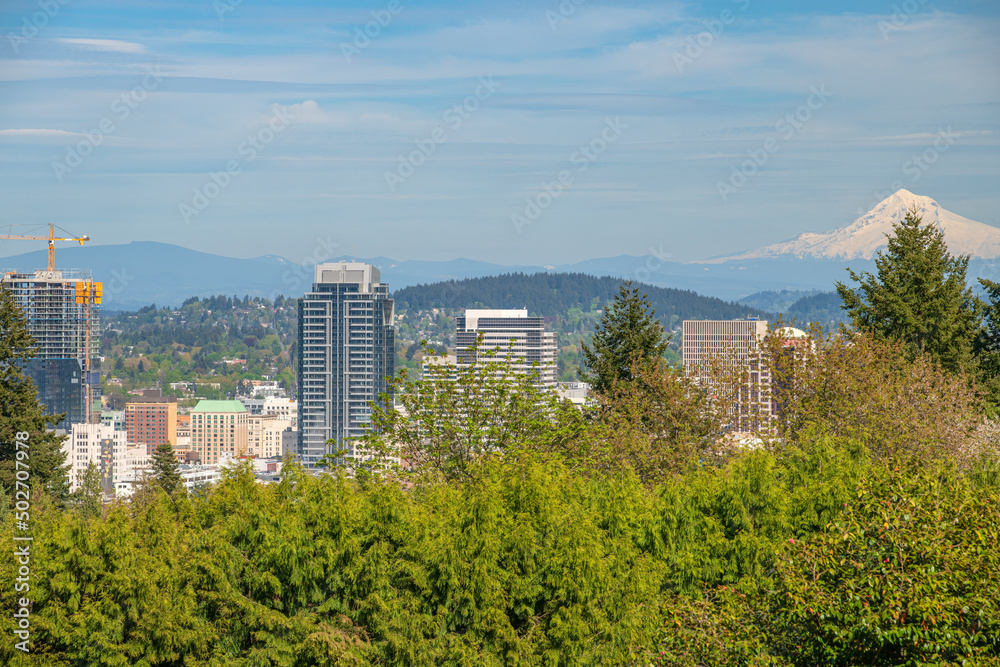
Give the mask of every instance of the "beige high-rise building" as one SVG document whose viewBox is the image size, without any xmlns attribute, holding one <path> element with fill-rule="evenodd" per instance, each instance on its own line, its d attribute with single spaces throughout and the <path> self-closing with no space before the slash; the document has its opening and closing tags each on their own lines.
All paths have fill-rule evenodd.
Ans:
<svg viewBox="0 0 1000 667">
<path fill-rule="evenodd" d="M 283 432 L 292 428 L 291 419 L 283 419 L 274 413 L 265 415 L 252 415 L 248 417 L 248 453 L 258 458 L 269 458 L 285 454 L 282 442 Z"/>
<path fill-rule="evenodd" d="M 710 361 L 713 357 L 733 371 L 745 374 L 746 384 L 733 390 L 734 401 L 740 401 L 730 410 L 734 417 L 739 414 L 741 418 L 732 425 L 735 431 L 757 430 L 768 423 L 773 411 L 771 396 L 771 379 L 767 370 L 761 367 L 759 356 L 760 346 L 767 334 L 768 321 L 751 319 L 747 320 L 683 320 L 682 358 L 686 374 L 697 379 L 711 391 L 714 382 L 710 372 Z"/>
<path fill-rule="evenodd" d="M 249 455 L 249 415 L 242 403 L 234 400 L 201 400 L 191 412 L 192 450 L 198 453 L 202 464 L 210 465 L 218 463 L 221 453 L 227 452 L 234 457 Z"/>
</svg>

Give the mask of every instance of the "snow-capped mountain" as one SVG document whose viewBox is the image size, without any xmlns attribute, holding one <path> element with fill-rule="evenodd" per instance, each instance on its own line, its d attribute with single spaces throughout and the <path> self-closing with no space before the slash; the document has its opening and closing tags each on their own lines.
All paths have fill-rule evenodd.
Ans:
<svg viewBox="0 0 1000 667">
<path fill-rule="evenodd" d="M 709 260 L 709 262 L 786 257 L 845 260 L 872 259 L 877 251 L 887 246 L 886 234 L 891 234 L 893 224 L 903 219 L 910 206 L 916 204 L 923 222 L 942 229 L 951 254 L 967 254 L 975 258 L 989 259 L 1000 257 L 1000 229 L 962 217 L 944 209 L 930 197 L 916 195 L 904 189 L 900 189 L 878 204 L 866 214 L 848 225 L 828 233 L 805 232 L 789 240 L 735 255 Z"/>
</svg>

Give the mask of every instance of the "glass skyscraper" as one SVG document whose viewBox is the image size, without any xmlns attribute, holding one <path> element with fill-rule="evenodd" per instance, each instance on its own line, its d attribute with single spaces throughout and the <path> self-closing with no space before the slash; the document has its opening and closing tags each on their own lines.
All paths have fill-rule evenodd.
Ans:
<svg viewBox="0 0 1000 667">
<path fill-rule="evenodd" d="M 0 273 L 0 280 L 23 313 L 36 347 L 36 355 L 24 364 L 24 373 L 32 379 L 38 391 L 39 402 L 45 406 L 46 415 L 66 415 L 56 428 L 69 429 L 71 425 L 87 422 L 88 406 L 93 416 L 100 412 L 99 351 L 99 320 L 101 283 L 92 281 L 90 271 L 75 269 L 39 270 L 23 273 L 12 270 Z M 90 375 L 86 371 L 88 354 L 90 358 Z M 88 384 L 90 392 L 91 406 L 87 405 Z"/>
<path fill-rule="evenodd" d="M 387 379 L 394 375 L 394 304 L 376 266 L 361 263 L 327 263 L 315 265 L 313 288 L 298 303 L 298 454 L 304 464 L 313 465 L 331 451 L 346 450 L 345 458 L 363 457 L 363 452 L 356 451 L 350 439 L 363 435 L 371 419 L 371 403 L 390 388 Z M 336 444 L 326 444 L 331 438 Z"/>
</svg>

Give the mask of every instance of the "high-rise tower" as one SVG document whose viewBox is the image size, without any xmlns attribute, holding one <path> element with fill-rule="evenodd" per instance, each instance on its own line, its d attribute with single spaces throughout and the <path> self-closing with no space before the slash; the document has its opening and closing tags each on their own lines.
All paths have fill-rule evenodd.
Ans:
<svg viewBox="0 0 1000 667">
<path fill-rule="evenodd" d="M 28 328 L 37 346 L 36 355 L 25 364 L 24 372 L 33 379 L 41 403 L 46 406 L 47 414 L 66 414 L 58 428 L 68 428 L 72 424 L 86 422 L 100 391 L 97 357 L 99 348 L 99 307 L 101 300 L 101 283 L 92 281 L 88 270 L 63 269 L 59 270 L 39 270 L 29 273 L 5 271 L 0 279 L 26 317 Z"/>
<path fill-rule="evenodd" d="M 313 288 L 298 303 L 298 453 L 304 465 L 314 464 L 330 451 L 345 450 L 348 458 L 364 456 L 350 444 L 350 439 L 364 434 L 371 417 L 371 403 L 390 388 L 386 379 L 394 375 L 394 307 L 386 284 L 380 282 L 380 271 L 371 264 L 345 263 L 316 264 Z M 330 438 L 337 444 L 327 445 Z"/>
</svg>

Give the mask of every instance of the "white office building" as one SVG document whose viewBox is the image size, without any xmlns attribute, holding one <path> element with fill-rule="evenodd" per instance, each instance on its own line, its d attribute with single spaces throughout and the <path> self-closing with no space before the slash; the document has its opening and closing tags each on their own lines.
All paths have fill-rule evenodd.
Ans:
<svg viewBox="0 0 1000 667">
<path fill-rule="evenodd" d="M 63 451 L 66 455 L 66 463 L 69 467 L 70 490 L 75 491 L 80 487 L 89 464 L 94 464 L 99 472 L 102 487 L 108 495 L 114 494 L 117 483 L 125 476 L 127 463 L 126 456 L 127 440 L 125 431 L 101 424 L 73 424 L 63 444 Z"/>
<path fill-rule="evenodd" d="M 467 309 L 463 317 L 458 318 L 456 336 L 457 355 L 459 364 L 469 364 L 476 360 L 477 355 L 471 350 L 481 334 L 483 338 L 478 354 L 480 359 L 485 351 L 496 350 L 495 360 L 504 360 L 510 352 L 517 371 L 537 375 L 537 385 L 555 388 L 557 381 L 557 371 L 558 347 L 555 333 L 545 331 L 543 317 L 529 317 L 527 309 Z"/>
</svg>

